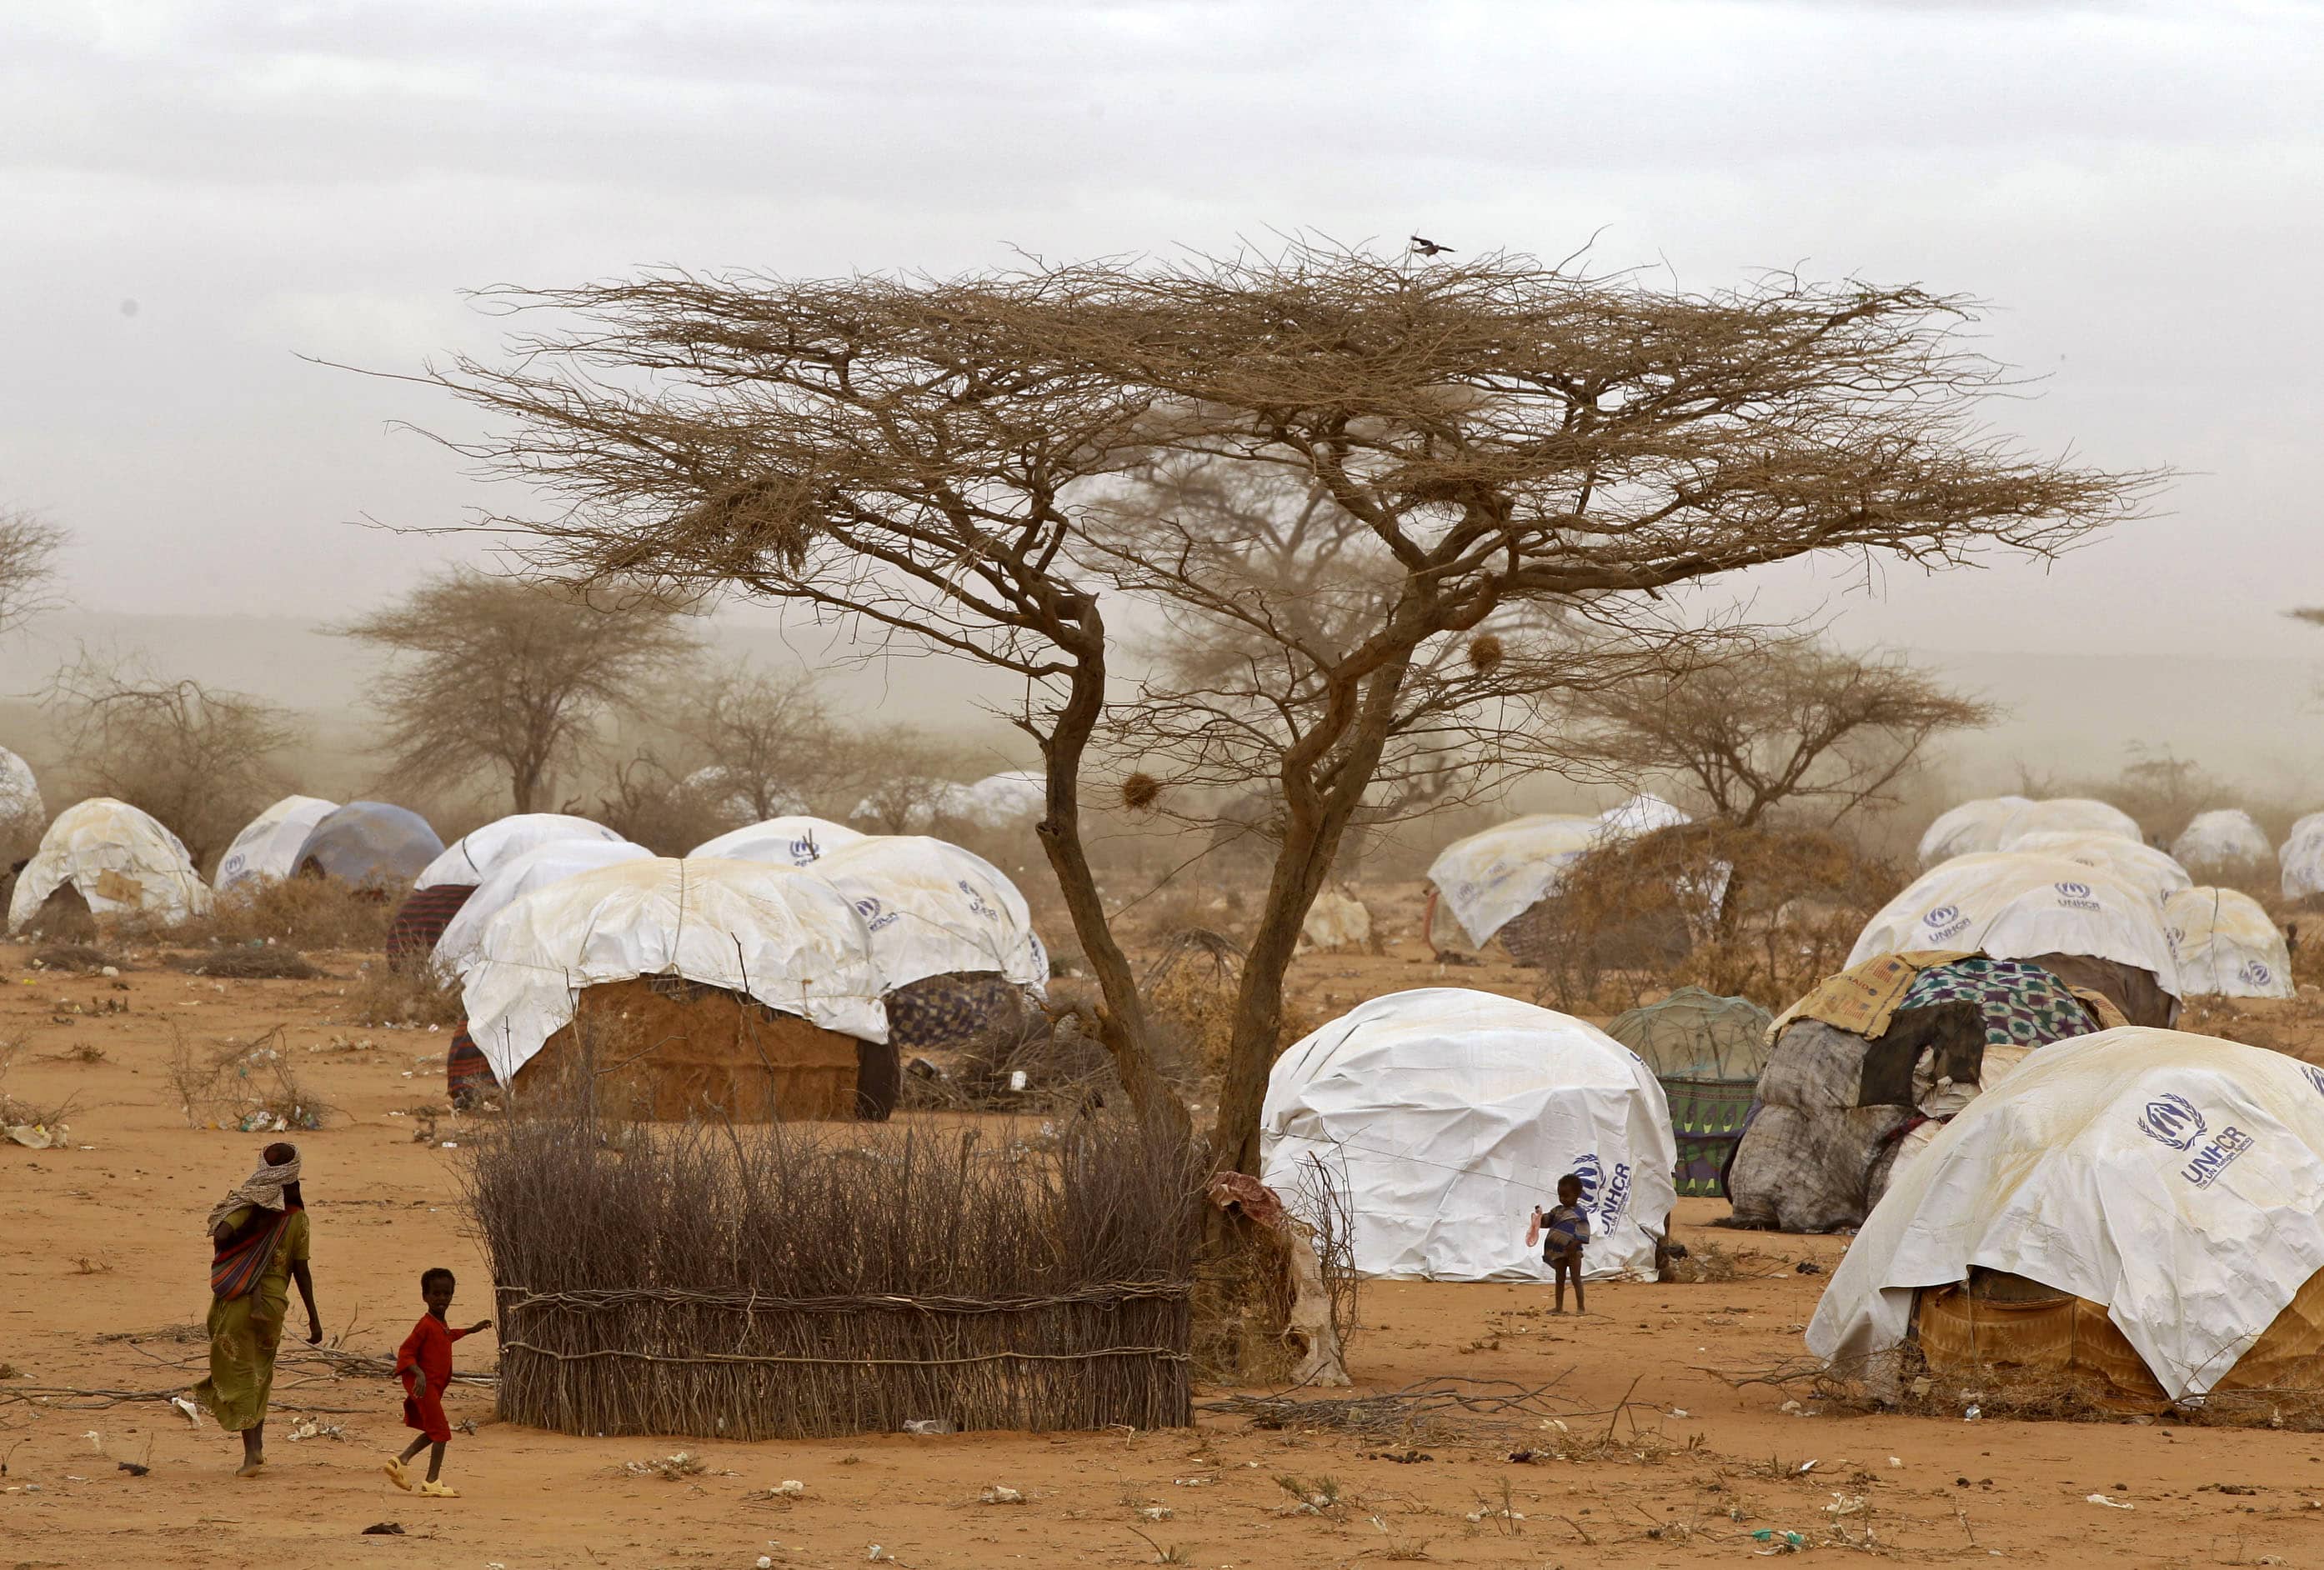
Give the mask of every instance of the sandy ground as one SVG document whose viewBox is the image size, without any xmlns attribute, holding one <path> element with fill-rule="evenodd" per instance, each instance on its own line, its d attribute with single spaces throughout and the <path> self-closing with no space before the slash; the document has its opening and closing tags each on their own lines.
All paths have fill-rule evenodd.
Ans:
<svg viewBox="0 0 2324 1570">
<path fill-rule="evenodd" d="M 1167 1563 L 1277 1570 L 1393 1559 L 1479 1565 L 1687 1565 L 1775 1553 L 1754 1530 L 1799 1531 L 1819 1556 L 1858 1551 L 1910 1562 L 2324 1565 L 2324 1435 L 2139 1424 L 1977 1422 L 1784 1409 L 1785 1391 L 1729 1379 L 1795 1356 L 1820 1285 L 1845 1241 L 1712 1232 L 1716 1203 L 1682 1207 L 1681 1238 L 1749 1252 L 1747 1274 L 1723 1285 L 1595 1285 L 1586 1318 L 1549 1318 L 1541 1289 L 1391 1283 L 1367 1288 L 1351 1363 L 1363 1386 L 1385 1390 L 1434 1376 L 1548 1383 L 1580 1411 L 1635 1400 L 1596 1459 L 1512 1462 L 1513 1441 L 1422 1445 L 1417 1460 L 1369 1439 L 1254 1430 L 1243 1419 L 1208 1413 L 1194 1430 L 1156 1434 L 900 1436 L 754 1446 L 570 1438 L 493 1422 L 489 1391 L 461 1387 L 447 1404 L 478 1428 L 456 1439 L 446 1473 L 465 1498 L 427 1501 L 394 1491 L 378 1463 L 404 1441 L 394 1385 L 287 1365 L 278 1379 L 265 1477 L 234 1479 L 236 1442 L 153 1400 L 25 1400 L 35 1385 L 142 1392 L 180 1390 L 199 1375 L 202 1345 L 171 1336 L 207 1309 L 204 1210 L 249 1168 L 263 1136 L 189 1129 L 166 1077 L 173 1035 L 246 1042 L 279 1024 L 308 1081 L 343 1111 L 326 1132 L 303 1135 L 318 1288 L 327 1327 L 360 1351 L 390 1353 L 418 1313 L 417 1272 L 444 1262 L 466 1282 L 455 1322 L 489 1313 L 481 1260 L 457 1205 L 457 1151 L 415 1142 L 411 1108 L 440 1104 L 442 1034 L 337 1024 L 334 983 L 218 982 L 140 968 L 114 981 L 30 971 L 23 949 L 0 948 L 0 1033 L 27 1042 L 8 1088 L 32 1100 L 78 1097 L 72 1149 L 35 1152 L 0 1143 L 1 1387 L 0 1565 L 740 1566 L 863 1565 L 877 1556 L 907 1566 Z M 1317 1005 L 1442 979 L 1526 993 L 1521 978 L 1389 956 L 1303 960 L 1298 988 Z M 686 1446 L 707 1462 L 703 1474 L 672 1482 L 624 1470 Z M 1542 1438 L 1593 1450 L 1605 1417 Z M 2270 1025 L 2304 1048 L 2314 1028 L 2298 1007 Z M 1319 1513 L 1299 1509 L 1283 1477 L 1336 1497 Z M 490 1366 L 490 1336 L 461 1344 L 463 1368 Z M 806 1485 L 796 1501 L 751 1497 L 791 1478 Z M 1023 1503 L 978 1503 L 993 1485 L 1019 1491 Z M 290 1438 L 302 1416 L 339 1433 Z M 400 1522 L 403 1536 L 363 1535 L 376 1522 Z"/>
</svg>

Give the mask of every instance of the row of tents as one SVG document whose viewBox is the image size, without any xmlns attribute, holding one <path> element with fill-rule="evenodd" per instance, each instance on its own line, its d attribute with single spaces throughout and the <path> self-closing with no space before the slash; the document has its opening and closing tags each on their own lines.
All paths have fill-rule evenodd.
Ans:
<svg viewBox="0 0 2324 1570">
<path fill-rule="evenodd" d="M 447 1079 L 457 1100 L 523 1081 L 537 1060 L 559 1065 L 621 1020 L 661 1032 L 624 1073 L 639 1110 L 654 1116 L 884 1116 L 895 1103 L 902 1052 L 963 1045 L 991 1031 L 1038 1031 L 1049 962 L 1020 890 L 995 866 L 963 848 L 931 837 L 869 835 L 807 815 L 773 819 L 720 835 L 681 858 L 661 858 L 586 819 L 552 813 L 498 819 L 446 847 L 419 816 L 393 805 L 291 797 L 271 807 L 240 834 L 221 861 L 219 885 L 325 875 L 397 901 L 387 941 L 391 965 L 431 968 L 460 987 L 466 1021 L 447 1057 Z M 138 808 L 99 797 L 60 813 L 19 875 L 11 906 L 12 930 L 36 923 L 51 901 L 67 897 L 101 916 L 136 912 L 165 924 L 203 913 L 213 900 L 174 835 Z"/>
</svg>

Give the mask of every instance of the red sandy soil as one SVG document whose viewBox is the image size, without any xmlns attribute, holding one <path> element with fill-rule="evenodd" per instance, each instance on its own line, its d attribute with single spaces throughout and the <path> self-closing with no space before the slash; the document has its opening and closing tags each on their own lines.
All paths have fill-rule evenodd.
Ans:
<svg viewBox="0 0 2324 1570">
<path fill-rule="evenodd" d="M 1384 1283 L 1367 1287 L 1351 1363 L 1362 1388 L 1391 1389 L 1434 1376 L 1548 1383 L 1579 1412 L 1631 1405 L 1597 1459 L 1512 1463 L 1510 1437 L 1421 1443 L 1422 1461 L 1384 1459 L 1378 1440 L 1261 1430 L 1214 1412 L 1188 1432 L 906 1437 L 752 1445 L 567 1437 L 495 1422 L 488 1390 L 457 1387 L 447 1405 L 478 1431 L 455 1437 L 445 1475 L 466 1497 L 427 1501 L 395 1491 L 378 1464 L 405 1441 L 395 1385 L 285 1363 L 261 1480 L 235 1480 L 236 1441 L 154 1400 L 27 1400 L 30 1387 L 178 1391 L 198 1378 L 202 1345 L 167 1337 L 207 1310 L 206 1207 L 249 1170 L 265 1136 L 189 1129 L 166 1077 L 174 1029 L 197 1041 L 250 1040 L 279 1024 L 309 1082 L 342 1111 L 325 1132 L 300 1135 L 314 1232 L 313 1270 L 327 1328 L 364 1353 L 389 1354 L 419 1313 L 417 1272 L 442 1262 L 463 1278 L 456 1323 L 488 1314 L 484 1265 L 458 1204 L 458 1150 L 415 1143 L 410 1108 L 440 1104 L 443 1033 L 346 1026 L 337 982 L 217 982 L 142 967 L 113 980 L 32 971 L 23 948 L 0 948 L 0 1034 L 25 1040 L 7 1089 L 33 1102 L 77 1097 L 73 1148 L 35 1152 L 0 1143 L 0 1566 L 489 1566 L 849 1565 L 881 1556 L 906 1566 L 1177 1563 L 1279 1570 L 1418 1557 L 1443 1565 L 1694 1565 L 1772 1553 L 1753 1530 L 1799 1531 L 1820 1556 L 1860 1552 L 1912 1563 L 2324 1565 L 2324 1435 L 2153 1423 L 2070 1424 L 1855 1415 L 1730 1377 L 1797 1358 L 1816 1292 L 1845 1240 L 1711 1231 L 1719 1203 L 1682 1205 L 1680 1237 L 1742 1255 L 1745 1273 L 1725 1284 L 1591 1286 L 1588 1318 L 1552 1319 L 1540 1288 Z M 1521 972 L 1436 967 L 1397 953 L 1303 959 L 1298 994 L 1321 1010 L 1405 985 L 1487 985 L 1529 996 Z M 2238 1014 L 2305 1054 L 2319 1036 L 2306 1002 Z M 624 1470 L 685 1447 L 707 1469 L 678 1482 Z M 1609 1419 L 1579 1419 L 1532 1441 L 1593 1450 Z M 1339 1503 L 1307 1513 L 1277 1479 L 1333 1480 Z M 460 1345 L 464 1370 L 490 1368 L 490 1335 Z M 795 1501 L 750 1497 L 791 1478 L 806 1485 Z M 303 1415 L 345 1436 L 290 1438 Z M 1023 1503 L 978 1503 L 991 1486 L 1019 1491 Z M 457 1143 L 469 1125 L 447 1117 L 438 1137 Z M 392 1520 L 404 1536 L 361 1535 Z"/>
</svg>

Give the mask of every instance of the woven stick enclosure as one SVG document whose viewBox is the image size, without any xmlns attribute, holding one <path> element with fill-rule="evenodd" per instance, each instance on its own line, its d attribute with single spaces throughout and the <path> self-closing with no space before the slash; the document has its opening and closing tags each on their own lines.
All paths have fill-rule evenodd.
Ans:
<svg viewBox="0 0 2324 1570">
<path fill-rule="evenodd" d="M 943 1419 L 964 1429 L 1155 1428 L 1191 1423 L 1190 1305 L 1203 1171 L 1192 1151 L 1122 1121 L 1089 1121 L 1032 1144 L 1004 1128 L 940 1132 L 911 1127 L 639 1125 L 611 1149 L 585 1115 L 513 1119 L 474 1149 L 470 1192 L 496 1282 L 503 1417 L 576 1435 L 649 1434 L 749 1439 L 894 1431 L 909 1419 Z"/>
</svg>

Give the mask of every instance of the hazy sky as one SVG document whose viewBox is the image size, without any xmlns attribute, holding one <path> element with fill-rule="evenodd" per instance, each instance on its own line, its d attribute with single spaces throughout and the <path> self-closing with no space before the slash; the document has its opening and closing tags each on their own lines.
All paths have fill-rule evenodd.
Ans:
<svg viewBox="0 0 2324 1570">
<path fill-rule="evenodd" d="M 2181 468 L 2164 516 L 2042 572 L 2013 567 L 1934 582 L 1891 571 L 1871 601 L 1849 592 L 1855 568 L 1775 574 L 1762 603 L 1790 611 L 1829 601 L 1849 637 L 1932 647 L 2305 654 L 2324 643 L 2269 612 L 2324 597 L 2312 471 L 2324 399 L 2324 14 L 2312 4 L 1411 3 L 676 3 L 92 4 L 17 0 L 0 14 L 0 502 L 35 506 L 72 529 L 71 592 L 93 610 L 330 613 L 378 600 L 454 547 L 356 527 L 453 522 L 473 493 L 455 458 L 389 422 L 460 429 L 462 412 L 421 392 L 302 363 L 301 353 L 394 370 L 493 337 L 458 291 L 493 282 L 560 283 L 664 262 L 807 273 L 991 265 L 1014 246 L 1052 256 L 1225 246 L 1277 227 L 1564 255 L 1597 232 L 1601 263 L 1664 260 L 1686 286 L 1714 287 L 1768 264 L 1970 292 L 1994 301 L 1993 351 L 2046 379 L 2037 399 L 1996 414 L 2037 445 L 2108 464 Z"/>
</svg>

